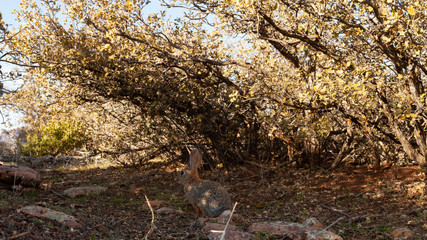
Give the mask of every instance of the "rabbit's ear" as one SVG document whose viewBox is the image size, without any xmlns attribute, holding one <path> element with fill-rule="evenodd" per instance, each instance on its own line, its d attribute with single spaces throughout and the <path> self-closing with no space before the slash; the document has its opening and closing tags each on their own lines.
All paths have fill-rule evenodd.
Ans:
<svg viewBox="0 0 427 240">
<path fill-rule="evenodd" d="M 202 154 L 200 150 L 198 149 L 194 149 L 190 154 L 190 158 L 189 163 L 190 169 L 195 170 L 201 165 L 202 161 Z"/>
</svg>

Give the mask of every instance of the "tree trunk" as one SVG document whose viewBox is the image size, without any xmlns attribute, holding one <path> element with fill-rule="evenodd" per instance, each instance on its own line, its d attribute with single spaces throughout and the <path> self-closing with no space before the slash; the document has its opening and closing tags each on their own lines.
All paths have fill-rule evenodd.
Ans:
<svg viewBox="0 0 427 240">
<path fill-rule="evenodd" d="M 409 159 L 413 160 L 414 161 L 421 166 L 425 166 L 427 165 L 425 149 L 425 144 L 424 147 L 423 149 L 418 143 L 418 139 L 417 141 L 417 145 L 418 149 L 420 149 L 422 153 L 420 153 L 417 149 L 412 146 L 407 137 L 399 127 L 397 121 L 393 116 L 387 103 L 383 98 L 381 101 L 386 116 L 387 116 L 391 129 L 398 139 L 401 144 L 403 148 L 405 153 L 408 155 Z M 417 138 L 417 133 L 415 133 L 415 138 Z"/>
<path fill-rule="evenodd" d="M 365 136 L 368 141 L 369 145 L 371 145 L 371 147 L 373 151 L 375 159 L 374 160 L 374 170 L 377 171 L 380 169 L 381 157 L 381 156 L 378 151 L 375 142 L 372 140 L 373 136 L 369 132 L 365 134 Z"/>
<path fill-rule="evenodd" d="M 351 144 L 353 140 L 353 127 L 352 122 L 347 122 L 347 128 L 346 139 L 340 151 L 334 160 L 334 161 L 331 167 L 333 169 L 335 169 L 342 160 L 344 158 L 344 154 L 347 152 L 348 152 L 349 147 Z"/>
</svg>

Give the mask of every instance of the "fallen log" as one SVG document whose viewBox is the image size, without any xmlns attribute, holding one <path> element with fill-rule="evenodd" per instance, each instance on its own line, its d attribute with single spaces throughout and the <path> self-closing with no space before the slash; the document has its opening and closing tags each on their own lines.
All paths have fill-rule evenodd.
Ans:
<svg viewBox="0 0 427 240">
<path fill-rule="evenodd" d="M 41 182 L 41 178 L 39 173 L 35 170 L 28 167 L 22 166 L 0 165 L 0 181 L 1 185 L 7 188 L 13 188 L 14 186 L 33 187 L 38 187 Z"/>
</svg>

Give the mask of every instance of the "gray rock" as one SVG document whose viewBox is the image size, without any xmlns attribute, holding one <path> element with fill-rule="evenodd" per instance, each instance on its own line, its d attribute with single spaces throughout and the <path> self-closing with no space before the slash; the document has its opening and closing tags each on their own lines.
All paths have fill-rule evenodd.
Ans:
<svg viewBox="0 0 427 240">
<path fill-rule="evenodd" d="M 324 228 L 324 225 L 318 220 L 316 218 L 312 217 L 313 218 L 309 218 L 304 221 L 305 226 L 306 225 L 315 227 L 320 228 Z"/>
<path fill-rule="evenodd" d="M 297 223 L 285 222 L 279 221 L 274 222 L 262 222 L 253 224 L 249 227 L 248 231 L 252 233 L 258 233 L 273 234 L 294 239 L 321 240 L 342 240 L 342 238 L 334 233 L 315 227 Z"/>
<path fill-rule="evenodd" d="M 394 229 L 391 233 L 391 236 L 393 240 L 409 240 L 414 238 L 414 234 L 413 231 L 405 227 L 400 227 L 402 228 L 398 228 Z"/>
<path fill-rule="evenodd" d="M 45 218 L 49 219 L 54 220 L 68 227 L 73 228 L 79 228 L 83 226 L 78 222 L 78 220 L 72 216 L 65 214 L 65 213 L 49 209 L 49 208 L 37 206 L 35 205 L 30 205 L 22 208 L 17 211 L 20 212 L 41 218 Z"/>
<path fill-rule="evenodd" d="M 184 211 L 177 209 L 167 207 L 163 207 L 161 208 L 156 210 L 156 213 L 161 214 L 166 214 L 183 215 L 184 213 Z"/>
<path fill-rule="evenodd" d="M 106 187 L 96 186 L 89 186 L 87 187 L 78 187 L 70 188 L 64 191 L 64 195 L 73 198 L 77 196 L 85 195 L 98 194 L 106 191 L 107 189 Z"/>
</svg>

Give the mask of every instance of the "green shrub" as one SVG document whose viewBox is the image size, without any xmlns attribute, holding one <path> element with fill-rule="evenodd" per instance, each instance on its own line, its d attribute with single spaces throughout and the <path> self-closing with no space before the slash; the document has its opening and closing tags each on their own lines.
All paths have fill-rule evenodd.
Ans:
<svg viewBox="0 0 427 240">
<path fill-rule="evenodd" d="M 61 153 L 64 154 L 69 154 L 73 149 L 82 147 L 87 139 L 83 123 L 75 120 L 71 120 L 69 121 L 53 121 L 49 122 L 45 125 L 40 126 L 35 132 L 27 134 L 27 144 L 19 144 L 20 151 L 23 155 L 39 157 L 42 156 L 50 155 L 54 156 Z"/>
</svg>

